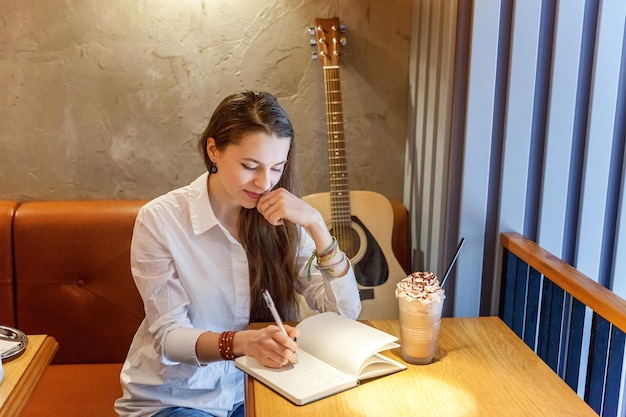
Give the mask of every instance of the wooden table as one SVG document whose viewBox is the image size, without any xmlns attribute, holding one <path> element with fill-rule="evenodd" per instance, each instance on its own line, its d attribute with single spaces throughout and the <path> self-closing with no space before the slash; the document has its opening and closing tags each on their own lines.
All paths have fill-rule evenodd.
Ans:
<svg viewBox="0 0 626 417">
<path fill-rule="evenodd" d="M 443 318 L 435 361 L 427 365 L 409 365 L 407 370 L 380 378 L 364 382 L 358 387 L 304 406 L 296 406 L 251 377 L 246 378 L 246 417 L 287 416 L 293 417 L 306 416 L 418 416 L 473 417 L 496 416 L 584 416 L 597 417 L 596 413 L 496 316 L 473 318 Z M 367 323 L 386 332 L 399 335 L 398 321 L 392 320 L 374 320 Z M 386 353 L 394 359 L 402 362 L 400 350 L 395 349 Z"/>
<path fill-rule="evenodd" d="M 19 416 L 29 398 L 55 354 L 58 348 L 58 342 L 52 337 L 44 335 L 28 335 L 29 341 L 26 349 L 22 355 L 15 359 L 3 364 L 5 373 L 3 381 L 0 384 L 0 417 L 12 417 Z"/>
</svg>

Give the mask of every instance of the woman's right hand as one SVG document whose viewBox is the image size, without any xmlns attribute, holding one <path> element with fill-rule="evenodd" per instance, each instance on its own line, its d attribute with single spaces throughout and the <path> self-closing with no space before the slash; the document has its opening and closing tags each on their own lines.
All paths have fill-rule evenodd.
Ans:
<svg viewBox="0 0 626 417">
<path fill-rule="evenodd" d="M 281 330 L 275 325 L 270 325 L 262 329 L 256 330 L 247 330 L 236 332 L 233 342 L 234 352 L 236 356 L 247 355 L 254 357 L 258 362 L 264 366 L 272 368 L 279 368 L 291 363 L 297 363 L 297 345 L 295 340 L 299 334 L 299 330 L 288 325 L 284 325 L 287 335 L 283 334 Z"/>
</svg>

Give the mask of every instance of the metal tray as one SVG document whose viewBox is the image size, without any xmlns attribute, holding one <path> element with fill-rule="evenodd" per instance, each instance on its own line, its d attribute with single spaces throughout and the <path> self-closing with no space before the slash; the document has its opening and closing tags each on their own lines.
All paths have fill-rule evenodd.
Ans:
<svg viewBox="0 0 626 417">
<path fill-rule="evenodd" d="M 16 329 L 10 327 L 4 326 L 0 326 L 0 340 L 6 340 L 20 343 L 13 348 L 0 354 L 1 359 L 3 363 L 5 363 L 18 357 L 24 352 L 28 344 L 28 339 L 27 335 L 20 331 Z"/>
</svg>

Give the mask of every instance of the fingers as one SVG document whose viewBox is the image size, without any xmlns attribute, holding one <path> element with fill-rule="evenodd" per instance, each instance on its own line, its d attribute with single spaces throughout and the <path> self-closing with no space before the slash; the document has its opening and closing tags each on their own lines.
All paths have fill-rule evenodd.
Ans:
<svg viewBox="0 0 626 417">
<path fill-rule="evenodd" d="M 273 190 L 261 196 L 257 202 L 257 209 L 260 211 L 265 211 L 274 206 L 279 202 L 280 198 L 278 190 Z"/>
<path fill-rule="evenodd" d="M 297 338 L 300 334 L 300 330 L 294 327 L 293 327 L 286 324 L 284 326 L 287 333 L 290 339 L 291 338 L 295 343 L 297 340 Z"/>
<path fill-rule="evenodd" d="M 257 203 L 257 209 L 265 218 L 268 222 L 275 226 L 283 224 L 283 219 L 285 214 L 285 210 L 284 198 L 280 192 L 272 192 L 261 197 Z"/>
<path fill-rule="evenodd" d="M 286 359 L 291 363 L 297 363 L 298 359 L 296 353 L 298 347 L 296 342 L 293 336 L 285 335 L 279 330 L 273 334 L 273 339 L 277 342 L 276 345 L 275 352 L 279 355 Z"/>
<path fill-rule="evenodd" d="M 286 221 L 302 226 L 310 232 L 312 227 L 320 229 L 327 233 L 327 226 L 319 211 L 297 196 L 282 188 L 278 188 L 271 191 L 259 198 L 257 202 L 257 209 L 262 216 L 271 224 L 275 226 L 282 225 Z"/>
<path fill-rule="evenodd" d="M 284 366 L 290 363 L 294 364 L 298 362 L 298 359 L 296 353 L 297 349 L 297 345 L 293 338 L 298 336 L 288 336 L 282 333 L 277 327 L 272 325 L 267 327 L 268 335 L 269 337 L 265 346 L 266 350 L 264 356 L 265 361 L 261 362 L 266 366 L 275 368 Z M 291 329 L 293 334 L 295 334 L 294 329 L 288 325 L 284 327 Z"/>
<path fill-rule="evenodd" d="M 286 325 L 285 328 L 287 331 L 288 335 L 284 335 L 281 331 L 275 337 L 275 338 L 281 346 L 292 352 L 296 352 L 298 347 L 296 342 L 299 331 L 296 332 L 291 332 L 295 335 L 290 334 L 288 330 Z"/>
</svg>

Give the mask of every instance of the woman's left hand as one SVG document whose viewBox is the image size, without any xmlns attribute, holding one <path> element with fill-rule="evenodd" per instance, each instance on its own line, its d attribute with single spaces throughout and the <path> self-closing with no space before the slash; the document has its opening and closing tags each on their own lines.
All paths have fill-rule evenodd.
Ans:
<svg viewBox="0 0 626 417">
<path fill-rule="evenodd" d="M 281 225 L 285 219 L 291 222 L 302 226 L 307 229 L 316 224 L 323 223 L 323 219 L 318 211 L 304 201 L 283 188 L 279 188 L 271 191 L 261 197 L 257 203 L 257 209 L 265 218 L 269 223 L 275 226 Z"/>
<path fill-rule="evenodd" d="M 294 195 L 285 189 L 281 188 L 270 191 L 261 197 L 257 203 L 257 209 L 265 218 L 269 223 L 275 226 L 283 225 L 284 219 L 301 226 L 307 231 L 314 241 L 317 251 L 320 253 L 332 244 L 332 237 L 326 224 L 322 216 L 319 211 L 298 197 Z"/>
</svg>

